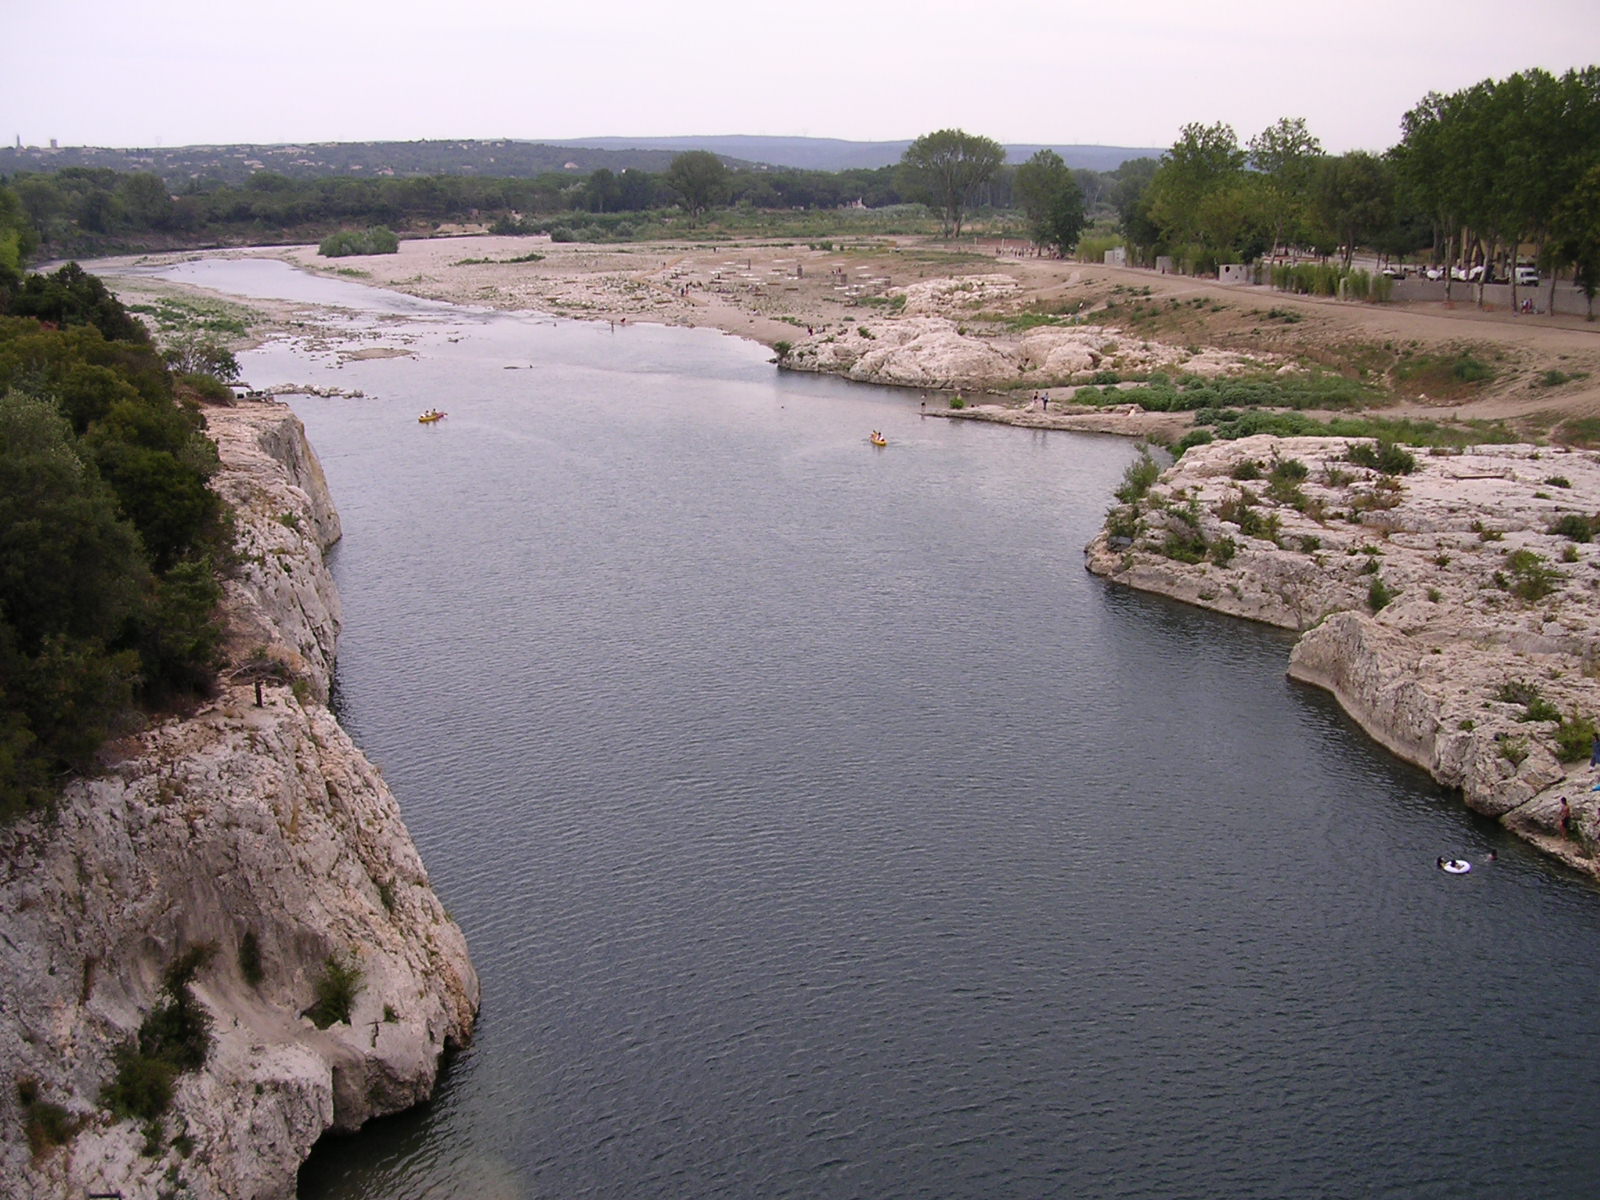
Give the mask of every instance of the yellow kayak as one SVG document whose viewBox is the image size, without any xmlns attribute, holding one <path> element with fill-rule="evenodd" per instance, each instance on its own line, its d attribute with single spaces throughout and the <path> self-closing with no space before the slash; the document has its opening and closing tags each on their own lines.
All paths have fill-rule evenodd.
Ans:
<svg viewBox="0 0 1600 1200">
<path fill-rule="evenodd" d="M 431 423 L 439 421 L 447 415 L 445 412 L 434 410 L 429 410 L 419 415 L 418 419 L 419 423 Z"/>
<path fill-rule="evenodd" d="M 880 435 L 873 435 L 869 439 L 874 446 L 886 446 L 888 443 L 886 438 Z"/>
</svg>

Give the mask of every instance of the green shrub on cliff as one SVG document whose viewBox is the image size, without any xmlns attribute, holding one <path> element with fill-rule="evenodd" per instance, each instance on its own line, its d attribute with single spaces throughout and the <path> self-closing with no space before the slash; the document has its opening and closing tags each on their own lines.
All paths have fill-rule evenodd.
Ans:
<svg viewBox="0 0 1600 1200">
<path fill-rule="evenodd" d="M 316 1001 L 304 1012 L 320 1030 L 336 1023 L 349 1023 L 354 1001 L 362 987 L 363 973 L 358 963 L 350 955 L 332 954 L 326 960 L 323 974 L 315 984 Z"/>
<path fill-rule="evenodd" d="M 1562 763 L 1580 762 L 1591 754 L 1596 735 L 1595 722 L 1589 718 L 1571 716 L 1562 720 L 1555 733 L 1557 756 Z"/>
<path fill-rule="evenodd" d="M 1133 504 L 1143 497 L 1160 476 L 1161 468 L 1151 455 L 1147 447 L 1140 446 L 1138 456 L 1125 470 L 1122 482 L 1114 492 L 1115 497 L 1124 504 Z"/>
<path fill-rule="evenodd" d="M 165 972 L 161 997 L 144 1019 L 136 1037 L 124 1044 L 114 1055 L 115 1075 L 102 1089 L 100 1102 L 118 1118 L 131 1118 L 149 1122 L 157 1121 L 170 1104 L 174 1084 L 179 1074 L 200 1068 L 208 1057 L 211 1041 L 211 1018 L 191 993 L 192 978 L 212 957 L 216 948 L 208 943 L 190 948 L 175 959 Z"/>
</svg>

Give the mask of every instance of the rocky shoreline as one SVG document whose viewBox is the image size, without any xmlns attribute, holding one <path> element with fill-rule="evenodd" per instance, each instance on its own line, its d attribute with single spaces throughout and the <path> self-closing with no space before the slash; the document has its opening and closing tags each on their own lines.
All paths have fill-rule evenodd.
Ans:
<svg viewBox="0 0 1600 1200">
<path fill-rule="evenodd" d="M 1375 740 L 1461 793 L 1465 803 L 1580 871 L 1600 879 L 1600 799 L 1589 763 L 1593 724 L 1600 715 L 1600 546 L 1600 454 L 1525 445 L 1494 446 L 1393 457 L 1364 439 L 1254 437 L 1193 448 L 1141 495 L 1113 508 L 1104 530 L 1085 549 L 1087 568 L 1108 579 L 1221 612 L 1302 632 L 1287 669 L 1294 678 L 1328 689 Z"/>
<path fill-rule="evenodd" d="M 324 1131 L 354 1129 L 371 1117 L 404 1109 L 429 1096 L 446 1050 L 471 1038 L 480 993 L 462 933 L 437 898 L 391 791 L 326 708 L 340 619 L 338 596 L 322 559 L 340 529 L 321 471 L 297 418 L 280 403 L 249 403 L 207 412 L 224 466 L 214 485 L 237 509 L 240 568 L 227 584 L 228 666 L 219 695 L 192 715 L 164 721 L 112 747 L 103 774 L 71 784 L 53 821 L 29 820 L 1 834 L 0 1051 L 12 1074 L 0 1096 L 0 1174 L 24 1200 L 97 1193 L 136 1197 L 186 1195 L 201 1200 L 282 1200 L 294 1194 L 298 1167 Z M 203 1067 L 178 1076 L 171 1107 L 156 1127 L 113 1119 L 99 1105 L 116 1054 L 160 1000 L 163 975 L 180 955 L 199 946 L 212 948 L 191 989 L 211 1020 L 212 1041 Z M 334 960 L 355 966 L 360 982 L 347 1018 L 319 1028 L 306 1014 Z M 48 1104 L 71 1133 L 62 1144 L 28 1144 L 31 1113 Z"/>
</svg>

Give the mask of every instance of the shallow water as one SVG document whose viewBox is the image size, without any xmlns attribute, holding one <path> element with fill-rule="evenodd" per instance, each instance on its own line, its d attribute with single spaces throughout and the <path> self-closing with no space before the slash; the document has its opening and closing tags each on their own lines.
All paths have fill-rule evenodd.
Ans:
<svg viewBox="0 0 1600 1200">
<path fill-rule="evenodd" d="M 761 348 L 706 332 L 543 321 L 405 301 L 409 358 L 347 363 L 280 345 L 244 358 L 253 384 L 291 380 L 365 390 L 367 399 L 294 399 L 325 465 L 347 534 L 332 560 L 347 608 L 338 684 L 342 717 L 393 784 L 440 893 L 466 931 L 485 985 L 481 1028 L 430 1106 L 321 1147 L 301 1179 L 307 1197 L 988 1197 L 1588 1197 L 1600 1173 L 1600 1043 L 1592 1008 L 1600 978 L 1600 894 L 1523 848 L 1362 737 L 1325 696 L 1285 680 L 1286 635 L 1104 585 L 1084 572 L 1080 556 L 1133 449 L 1122 441 L 921 419 L 916 395 L 775 373 Z M 1440 853 L 1480 860 L 1492 848 L 1501 861 L 1454 879 L 1432 867 Z M 279 270 L 301 290 L 326 283 L 255 263 L 248 287 Z M 451 413 L 435 427 L 414 420 L 429 404 Z"/>
</svg>

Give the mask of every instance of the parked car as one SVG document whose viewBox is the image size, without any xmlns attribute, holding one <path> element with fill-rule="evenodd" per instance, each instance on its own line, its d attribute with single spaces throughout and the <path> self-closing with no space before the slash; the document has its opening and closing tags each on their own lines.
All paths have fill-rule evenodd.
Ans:
<svg viewBox="0 0 1600 1200">
<path fill-rule="evenodd" d="M 1536 268 L 1527 266 L 1517 266 L 1515 270 L 1515 284 L 1520 287 L 1534 287 L 1540 283 L 1540 277 Z"/>
</svg>

